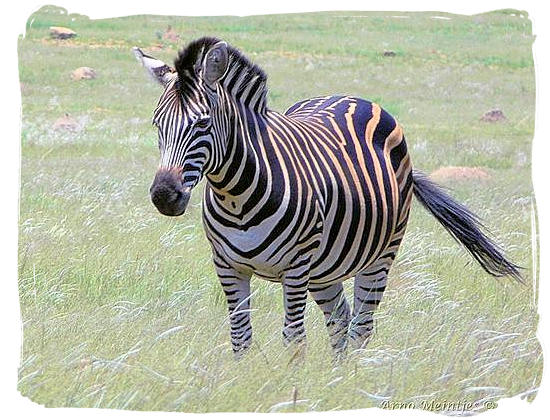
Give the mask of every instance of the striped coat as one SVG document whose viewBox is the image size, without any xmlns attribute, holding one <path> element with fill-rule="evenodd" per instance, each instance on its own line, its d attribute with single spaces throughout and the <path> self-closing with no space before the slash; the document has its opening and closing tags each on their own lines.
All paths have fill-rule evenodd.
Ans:
<svg viewBox="0 0 550 420">
<path fill-rule="evenodd" d="M 247 175 L 238 175 L 238 179 L 246 179 L 246 183 L 233 190 L 226 179 L 233 175 L 224 171 L 211 175 L 204 195 L 204 218 L 207 235 L 215 250 L 231 262 L 266 278 L 279 281 L 285 270 L 306 257 L 310 259 L 309 283 L 327 284 L 345 280 L 362 271 L 389 251 L 393 256 L 405 230 L 412 194 L 411 163 L 401 128 L 390 115 L 375 104 L 357 98 L 333 96 L 304 101 L 292 106 L 284 115 L 269 110 L 264 118 L 255 118 L 254 127 L 237 147 L 250 150 L 234 151 L 241 158 L 239 162 L 233 162 L 227 168 L 237 168 L 241 163 Z"/>
</svg>

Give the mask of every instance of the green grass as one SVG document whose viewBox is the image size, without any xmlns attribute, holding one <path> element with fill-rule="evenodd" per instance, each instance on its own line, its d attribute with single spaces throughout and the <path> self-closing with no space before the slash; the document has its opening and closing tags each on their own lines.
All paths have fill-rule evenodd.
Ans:
<svg viewBox="0 0 550 420">
<path fill-rule="evenodd" d="M 379 406 L 384 402 L 470 401 L 483 410 L 483 402 L 520 394 L 533 399 L 542 375 L 542 352 L 535 335 L 537 324 L 536 288 L 532 288 L 533 202 L 529 159 L 534 126 L 535 88 L 530 21 L 511 9 L 469 17 L 445 14 L 450 20 L 432 19 L 433 13 L 338 12 L 272 16 L 187 18 L 148 16 L 93 20 L 48 5 L 29 17 L 26 36 L 18 41 L 23 104 L 19 258 L 19 285 L 24 337 L 18 389 L 35 402 L 48 406 L 103 407 L 143 410 L 213 411 L 294 411 L 346 409 Z M 149 81 L 129 50 L 136 44 L 170 63 L 183 43 L 203 35 L 217 35 L 237 46 L 268 72 L 270 107 L 281 111 L 300 99 L 322 94 L 345 93 L 375 100 L 395 115 L 403 125 L 415 167 L 428 171 L 447 165 L 482 166 L 492 175 L 485 182 L 456 182 L 452 194 L 479 213 L 513 260 L 526 267 L 527 286 L 488 277 L 415 202 L 409 227 L 377 317 L 377 333 L 367 349 L 349 357 L 342 365 L 333 365 L 321 313 L 310 301 L 307 312 L 308 348 L 305 360 L 297 364 L 281 344 L 282 300 L 280 286 L 257 279 L 253 281 L 254 346 L 246 357 L 235 362 L 230 351 L 226 305 L 213 268 L 200 217 L 200 191 L 195 192 L 187 216 L 174 220 L 160 216 L 149 201 L 148 188 L 157 166 L 156 135 L 149 120 L 161 90 Z M 83 125 L 78 133 L 52 130 L 54 121 L 67 112 Z M 79 34 L 75 40 L 58 42 L 47 38 L 50 25 L 71 27 Z M 96 80 L 75 82 L 69 72 L 80 66 L 91 66 L 99 73 Z M 492 108 L 501 108 L 508 119 L 496 124 L 479 122 L 482 114 Z M 157 39 L 157 33 L 170 25 L 182 36 L 178 45 Z M 383 57 L 384 49 L 397 52 L 394 57 Z"/>
</svg>

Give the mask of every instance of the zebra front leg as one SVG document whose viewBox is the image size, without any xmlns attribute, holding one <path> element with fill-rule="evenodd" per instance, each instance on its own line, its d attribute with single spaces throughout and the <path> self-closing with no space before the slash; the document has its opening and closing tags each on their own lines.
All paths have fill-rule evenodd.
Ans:
<svg viewBox="0 0 550 420">
<path fill-rule="evenodd" d="M 372 336 L 374 324 L 373 315 L 381 300 L 386 287 L 388 273 L 395 256 L 395 252 L 390 252 L 385 254 L 363 272 L 355 276 L 354 283 L 354 303 L 353 316 L 350 325 L 349 337 L 352 345 L 355 349 L 364 348 L 368 343 Z"/>
<path fill-rule="evenodd" d="M 348 327 L 350 319 L 350 312 L 344 292 L 342 282 L 329 285 L 320 285 L 310 284 L 309 290 L 312 297 L 324 313 L 326 326 L 328 330 L 332 347 L 336 353 L 338 358 L 344 354 L 347 346 L 347 339 Z"/>
<path fill-rule="evenodd" d="M 252 338 L 252 328 L 250 318 L 250 282 L 251 274 L 241 272 L 236 270 L 218 259 L 215 259 L 216 271 L 226 297 L 229 313 L 231 342 L 234 353 L 238 358 L 250 347 Z"/>
<path fill-rule="evenodd" d="M 309 280 L 309 264 L 306 266 L 302 265 L 285 271 L 282 278 L 285 315 L 283 333 L 284 343 L 287 345 L 291 343 L 305 344 L 305 334 L 304 319 Z"/>
</svg>

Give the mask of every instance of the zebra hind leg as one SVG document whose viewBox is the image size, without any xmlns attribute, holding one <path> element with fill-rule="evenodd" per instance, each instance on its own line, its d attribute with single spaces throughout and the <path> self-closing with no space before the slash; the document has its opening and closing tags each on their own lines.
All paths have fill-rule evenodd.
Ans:
<svg viewBox="0 0 550 420">
<path fill-rule="evenodd" d="M 368 343 L 372 337 L 374 326 L 373 315 L 381 300 L 386 287 L 388 273 L 395 257 L 395 251 L 389 250 L 380 257 L 377 261 L 362 272 L 356 275 L 354 281 L 354 302 L 353 315 L 350 325 L 350 333 L 349 331 L 350 344 L 356 349 L 364 348 Z"/>
<path fill-rule="evenodd" d="M 339 359 L 345 355 L 347 344 L 348 327 L 350 319 L 350 310 L 344 292 L 343 286 L 341 282 L 328 285 L 318 285 L 310 284 L 309 288 L 310 294 L 324 314 L 326 326 L 329 334 L 331 345 L 336 354 L 336 358 Z"/>
<path fill-rule="evenodd" d="M 252 337 L 252 327 L 250 319 L 250 282 L 251 274 L 239 272 L 219 258 L 214 258 L 217 274 L 225 294 L 229 313 L 230 329 L 232 348 L 236 357 L 242 356 L 251 345 Z"/>
</svg>

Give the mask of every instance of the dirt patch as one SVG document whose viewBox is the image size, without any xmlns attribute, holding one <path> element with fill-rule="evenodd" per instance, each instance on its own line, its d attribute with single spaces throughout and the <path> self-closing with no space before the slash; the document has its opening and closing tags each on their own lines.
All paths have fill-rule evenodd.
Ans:
<svg viewBox="0 0 550 420">
<path fill-rule="evenodd" d="M 72 39 L 60 40 L 56 39 L 42 38 L 40 41 L 42 45 L 66 47 L 69 48 L 76 48 L 99 49 L 103 48 L 108 49 L 113 49 L 130 50 L 133 45 L 123 40 L 115 41 L 117 40 L 110 40 L 102 42 L 90 41 L 84 41 L 76 39 Z M 165 51 L 176 55 L 177 51 L 174 47 L 166 46 L 160 43 L 155 43 L 150 45 L 145 45 L 141 48 L 145 51 Z"/>
<path fill-rule="evenodd" d="M 94 79 L 98 76 L 97 75 L 96 71 L 92 68 L 88 67 L 80 67 L 76 69 L 71 73 L 71 78 L 74 80 L 87 80 Z"/>
<path fill-rule="evenodd" d="M 52 128 L 55 130 L 64 131 L 71 131 L 75 132 L 80 130 L 81 128 L 80 124 L 75 119 L 71 117 L 67 114 L 64 115 L 64 116 L 57 119 L 54 123 Z"/>
<path fill-rule="evenodd" d="M 170 25 L 169 25 L 165 31 L 162 36 L 162 39 L 165 40 L 173 42 L 178 42 L 180 41 L 180 37 L 173 29 Z"/>
<path fill-rule="evenodd" d="M 506 120 L 506 117 L 501 109 L 494 109 L 485 113 L 480 119 L 481 121 L 488 122 L 498 122 Z"/>
<path fill-rule="evenodd" d="M 149 51 L 161 51 L 165 49 L 165 48 L 163 44 L 158 43 L 151 46 L 149 47 L 144 48 Z"/>
<path fill-rule="evenodd" d="M 446 167 L 441 167 L 430 174 L 431 179 L 437 182 L 464 181 L 483 181 L 488 180 L 492 177 L 486 169 L 478 167 L 459 167 L 450 166 Z"/>
</svg>

